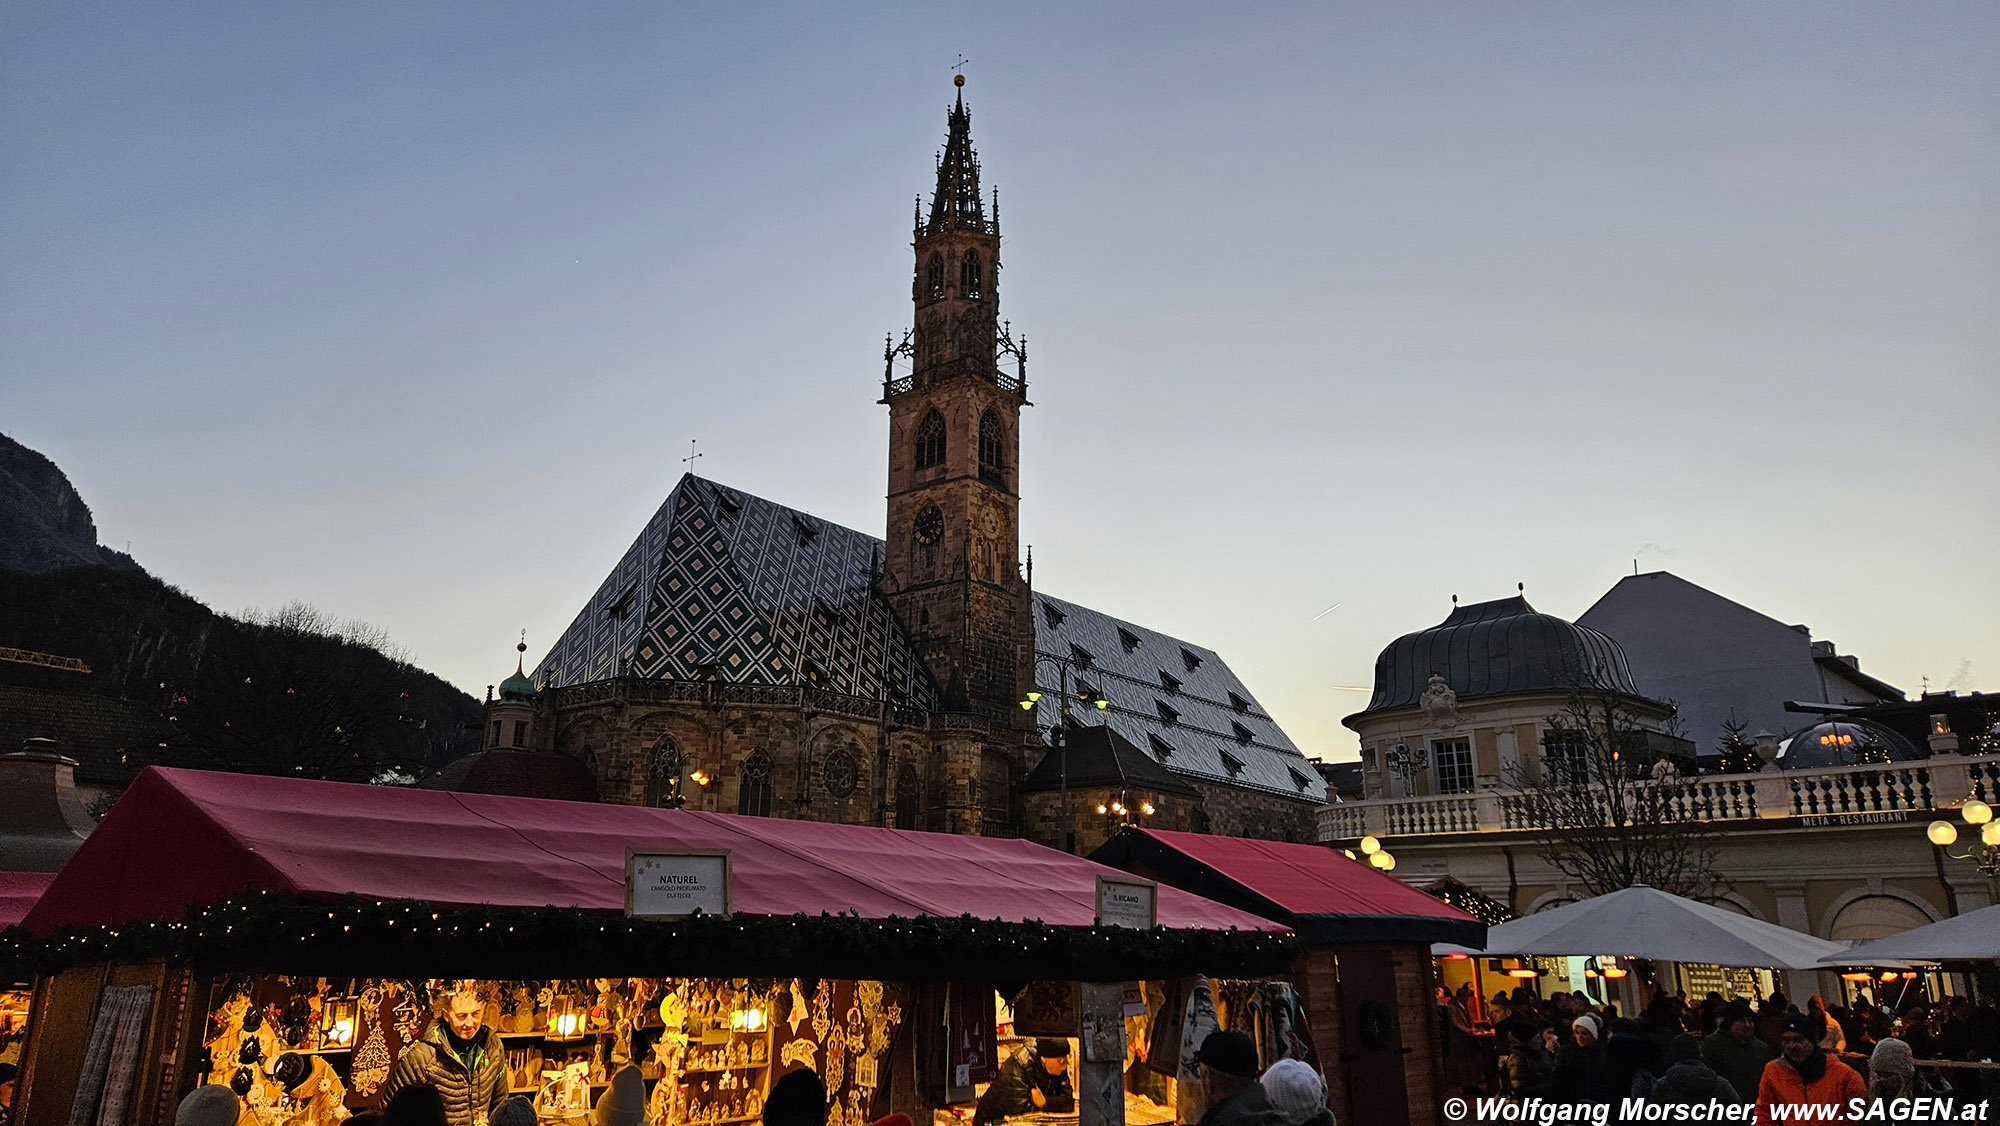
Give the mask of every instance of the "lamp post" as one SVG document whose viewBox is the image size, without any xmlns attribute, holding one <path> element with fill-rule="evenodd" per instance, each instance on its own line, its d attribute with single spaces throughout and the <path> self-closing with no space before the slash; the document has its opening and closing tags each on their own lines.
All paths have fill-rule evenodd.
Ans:
<svg viewBox="0 0 2000 1126">
<path fill-rule="evenodd" d="M 1052 728 L 1055 752 L 1059 754 L 1059 818 L 1061 826 L 1061 846 L 1064 852 L 1074 852 L 1074 834 L 1070 821 L 1067 775 L 1067 737 L 1068 705 L 1071 698 L 1070 675 L 1072 667 L 1088 667 L 1071 659 L 1055 655 L 1037 654 L 1035 661 L 1035 677 L 1038 687 L 1027 692 L 1019 707 L 1033 713 L 1047 697 L 1039 690 L 1040 669 L 1046 664 L 1058 670 L 1058 714 Z M 1108 709 L 1109 703 L 1100 693 L 1080 686 L 1074 697 L 1081 702 L 1091 705 L 1101 712 Z"/>
<path fill-rule="evenodd" d="M 1927 840 L 1945 855 L 1956 860 L 1972 860 L 1989 881 L 2000 879 L 2000 821 L 1995 820 L 1993 808 L 1985 802 L 1974 798 L 1966 801 L 1959 807 L 1960 816 L 1964 823 L 1978 832 L 1978 844 L 1968 843 L 1967 852 L 1950 852 L 1950 846 L 1958 842 L 1959 828 L 1947 820 L 1933 820 L 1926 827 Z"/>
</svg>

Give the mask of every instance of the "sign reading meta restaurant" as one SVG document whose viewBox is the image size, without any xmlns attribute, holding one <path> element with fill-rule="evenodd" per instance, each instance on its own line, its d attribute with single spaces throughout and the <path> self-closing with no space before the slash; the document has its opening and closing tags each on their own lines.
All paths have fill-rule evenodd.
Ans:
<svg viewBox="0 0 2000 1126">
<path fill-rule="evenodd" d="M 697 913 L 728 916 L 730 909 L 730 855 L 728 851 L 656 851 L 627 848 L 627 878 L 626 915 L 633 917 L 680 917 Z"/>
<path fill-rule="evenodd" d="M 1152 929 L 1157 923 L 1157 890 L 1154 882 L 1133 878 L 1118 878 L 1099 876 L 1097 880 L 1097 925 L 1138 929 Z"/>
</svg>

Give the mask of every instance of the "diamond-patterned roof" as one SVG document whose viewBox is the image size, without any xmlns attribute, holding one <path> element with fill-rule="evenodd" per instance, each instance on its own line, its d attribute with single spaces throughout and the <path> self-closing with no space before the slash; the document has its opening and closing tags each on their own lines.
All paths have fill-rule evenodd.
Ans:
<svg viewBox="0 0 2000 1126">
<path fill-rule="evenodd" d="M 536 682 L 549 688 L 625 676 L 696 680 L 710 673 L 732 684 L 816 684 L 847 694 L 935 709 L 939 692 L 885 599 L 872 592 L 870 578 L 884 546 L 874 537 L 687 474 L 536 670 Z M 1035 597 L 1036 650 L 1069 662 L 1073 673 L 1110 701 L 1109 709 L 1078 708 L 1072 718 L 1085 725 L 1102 722 L 1176 774 L 1323 802 L 1325 782 L 1215 651 L 1039 593 Z M 1053 665 L 1040 663 L 1041 680 L 1059 680 Z M 1055 721 L 1054 708 L 1037 711 L 1045 727 Z"/>
</svg>

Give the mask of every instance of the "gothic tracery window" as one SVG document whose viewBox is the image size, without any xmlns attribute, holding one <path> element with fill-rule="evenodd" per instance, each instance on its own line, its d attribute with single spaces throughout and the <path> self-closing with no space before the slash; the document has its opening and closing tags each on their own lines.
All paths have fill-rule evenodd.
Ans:
<svg viewBox="0 0 2000 1126">
<path fill-rule="evenodd" d="M 739 787 L 738 812 L 745 815 L 770 816 L 772 801 L 771 766 L 768 757 L 761 751 L 757 751 L 744 761 Z"/>
<path fill-rule="evenodd" d="M 964 296 L 971 299 L 979 299 L 982 295 L 982 266 L 976 251 L 968 250 L 963 257 L 961 269 L 961 291 Z"/>
<path fill-rule="evenodd" d="M 684 765 L 684 757 L 671 737 L 663 736 L 653 752 L 647 767 L 647 804 L 657 806 L 662 804 L 677 793 Z"/>
<path fill-rule="evenodd" d="M 980 478 L 988 482 L 1005 487 L 1004 431 L 998 416 L 990 409 L 983 413 L 980 422 L 978 446 Z"/>
<path fill-rule="evenodd" d="M 900 829 L 921 829 L 921 786 L 914 766 L 906 763 L 900 770 L 896 784 L 895 807 L 896 827 Z"/>
<path fill-rule="evenodd" d="M 918 428 L 915 442 L 916 468 L 923 469 L 943 464 L 946 451 L 946 426 L 941 414 L 934 409 L 925 415 Z"/>
<path fill-rule="evenodd" d="M 927 287 L 930 297 L 938 298 L 943 296 L 945 284 L 945 262 L 942 254 L 934 252 L 929 261 L 927 272 Z"/>
</svg>

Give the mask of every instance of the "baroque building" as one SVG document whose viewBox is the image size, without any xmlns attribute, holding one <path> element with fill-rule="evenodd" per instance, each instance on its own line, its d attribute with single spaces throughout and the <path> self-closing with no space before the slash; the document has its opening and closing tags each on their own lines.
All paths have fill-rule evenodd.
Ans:
<svg viewBox="0 0 2000 1126">
<path fill-rule="evenodd" d="M 1026 350 L 999 315 L 1000 239 L 997 196 L 984 198 L 962 90 L 952 107 L 929 209 L 919 202 L 913 234 L 912 328 L 887 344 L 880 400 L 890 414 L 885 536 L 874 537 L 688 473 L 531 675 L 519 669 L 488 702 L 485 767 L 459 762 L 429 784 L 593 786 L 600 800 L 1012 837 L 1085 849 L 1124 823 L 1308 841 L 1326 783 L 1214 651 L 1030 589 L 1033 566 L 1019 554 L 1019 432 L 1027 399 Z"/>
</svg>

